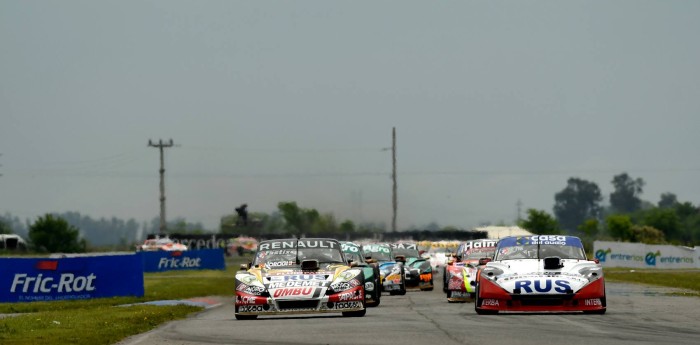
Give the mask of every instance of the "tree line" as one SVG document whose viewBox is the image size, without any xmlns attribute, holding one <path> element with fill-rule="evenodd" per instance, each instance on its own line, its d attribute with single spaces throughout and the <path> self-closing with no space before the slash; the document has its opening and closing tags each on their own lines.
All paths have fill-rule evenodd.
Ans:
<svg viewBox="0 0 700 345">
<path fill-rule="evenodd" d="M 669 192 L 661 194 L 658 202 L 654 203 L 641 199 L 646 182 L 641 178 L 634 178 L 623 172 L 611 180 L 613 190 L 608 196 L 609 204 L 604 204 L 603 194 L 596 183 L 571 176 L 562 190 L 554 195 L 553 214 L 543 210 L 528 209 L 526 218 L 518 222 L 521 227 L 540 234 L 568 234 L 580 236 L 588 245 L 595 239 L 625 241 L 658 244 L 666 243 L 691 246 L 700 244 L 700 208 L 687 201 L 679 201 L 676 195 Z M 140 224 L 135 219 L 123 220 L 115 217 L 95 219 L 77 212 L 45 214 L 32 223 L 23 221 L 8 213 L 0 217 L 0 233 L 15 233 L 29 240 L 31 247 L 38 251 L 79 251 L 105 249 L 118 250 L 133 249 L 133 245 L 148 234 L 157 234 L 159 230 L 159 217 Z M 278 202 L 277 210 L 271 213 L 233 213 L 222 216 L 218 232 L 225 234 L 245 235 L 263 238 L 286 236 L 330 236 L 339 238 L 358 237 L 376 238 L 387 231 L 386 225 L 382 223 L 365 223 L 357 224 L 351 220 L 339 220 L 331 213 L 322 213 L 315 209 L 302 207 L 293 201 Z M 182 217 L 167 222 L 168 233 L 197 234 L 216 232 L 204 229 L 202 223 L 191 223 Z M 452 226 L 442 227 L 434 223 L 421 230 L 460 230 Z M 69 238 L 68 243 L 49 239 L 51 234 Z M 56 242 L 65 250 L 55 250 Z"/>
<path fill-rule="evenodd" d="M 568 234 L 580 236 L 588 243 L 596 239 L 646 243 L 651 244 L 673 244 L 690 246 L 700 244 L 700 208 L 687 201 L 681 203 L 675 194 L 669 192 L 661 194 L 658 202 L 654 203 L 641 199 L 646 182 L 641 178 L 633 178 L 625 172 L 614 176 L 612 180 L 613 190 L 609 195 L 609 205 L 603 205 L 604 198 L 597 184 L 577 177 L 570 177 L 565 187 L 554 196 L 553 216 L 543 210 L 527 209 L 527 218 L 520 222 L 520 226 L 534 232 L 544 234 Z"/>
</svg>

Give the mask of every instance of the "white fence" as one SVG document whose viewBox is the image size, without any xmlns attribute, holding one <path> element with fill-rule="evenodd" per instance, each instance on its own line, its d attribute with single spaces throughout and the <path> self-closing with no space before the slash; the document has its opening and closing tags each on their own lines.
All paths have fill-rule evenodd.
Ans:
<svg viewBox="0 0 700 345">
<path fill-rule="evenodd" d="M 700 247 L 693 248 L 668 245 L 648 245 L 640 243 L 612 242 L 604 241 L 594 241 L 594 248 L 595 258 L 597 258 L 604 267 L 656 268 L 663 269 L 700 268 Z"/>
</svg>

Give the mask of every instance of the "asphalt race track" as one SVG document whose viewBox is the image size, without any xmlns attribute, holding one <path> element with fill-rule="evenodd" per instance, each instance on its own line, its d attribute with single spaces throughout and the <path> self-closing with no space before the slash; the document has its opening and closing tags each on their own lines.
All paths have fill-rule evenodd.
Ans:
<svg viewBox="0 0 700 345">
<path fill-rule="evenodd" d="M 132 337 L 118 344 L 124 345 L 173 344 L 396 344 L 581 344 L 590 345 L 613 344 L 700 344 L 700 298 L 669 295 L 671 289 L 607 282 L 608 312 L 604 315 L 562 314 L 495 315 L 481 316 L 475 314 L 472 303 L 460 304 L 447 302 L 439 284 L 433 292 L 410 291 L 404 296 L 383 295 L 380 307 L 369 309 L 364 318 L 345 318 L 331 314 L 274 317 L 270 316 L 248 321 L 239 321 L 234 318 L 234 308 L 230 302 L 207 310 L 184 320 L 173 322 L 153 331 Z"/>
</svg>

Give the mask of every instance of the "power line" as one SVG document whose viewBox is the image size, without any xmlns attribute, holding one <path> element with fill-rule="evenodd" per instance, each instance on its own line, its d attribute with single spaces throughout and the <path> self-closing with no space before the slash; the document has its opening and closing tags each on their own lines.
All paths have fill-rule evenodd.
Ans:
<svg viewBox="0 0 700 345">
<path fill-rule="evenodd" d="M 671 174 L 700 172 L 700 168 L 670 168 L 666 169 L 646 169 L 588 170 L 554 170 L 520 171 L 495 170 L 491 171 L 407 171 L 397 172 L 397 176 L 461 176 L 471 175 L 476 176 L 480 175 L 489 176 L 516 176 L 561 175 L 596 174 L 617 174 L 624 171 L 633 174 Z M 251 172 L 236 173 L 232 172 L 218 172 L 204 173 L 199 172 L 181 172 L 170 174 L 174 178 L 298 178 L 337 177 L 370 177 L 375 176 L 380 177 L 392 177 L 392 172 L 388 171 L 325 172 L 283 172 L 279 173 Z M 38 175 L 71 177 L 102 177 L 147 178 L 151 177 L 150 173 L 139 171 L 126 171 L 122 172 L 108 171 L 70 171 L 51 169 L 29 169 L 13 171 L 23 175 Z"/>
<path fill-rule="evenodd" d="M 354 147 L 322 148 L 277 148 L 243 147 L 231 147 L 209 146 L 189 146 L 185 148 L 185 150 L 200 151 L 221 151 L 225 152 L 236 151 L 263 153 L 327 153 L 350 152 L 376 152 L 385 150 L 384 148 L 376 147 Z"/>
</svg>

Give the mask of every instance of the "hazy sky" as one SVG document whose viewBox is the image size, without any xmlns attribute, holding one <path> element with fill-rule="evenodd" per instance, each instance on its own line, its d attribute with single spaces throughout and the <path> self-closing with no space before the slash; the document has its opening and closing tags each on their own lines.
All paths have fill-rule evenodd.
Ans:
<svg viewBox="0 0 700 345">
<path fill-rule="evenodd" d="M 391 223 L 391 151 L 391 128 L 397 127 L 399 228 L 436 223 L 468 228 L 485 221 L 511 223 L 516 217 L 516 202 L 551 213 L 555 195 L 572 175 L 596 182 L 608 200 L 613 176 L 624 171 L 647 182 L 642 198 L 656 203 L 663 192 L 674 192 L 681 201 L 700 202 L 700 1 L 559 1 L 44 1 L 0 0 L 0 197 L 0 212 L 33 219 L 47 212 L 77 211 L 94 218 L 115 216 L 143 221 L 159 216 L 159 150 L 147 147 L 148 140 L 173 139 L 177 147 L 166 150 L 167 218 L 183 217 L 216 230 L 221 217 L 245 201 L 251 212 L 272 212 L 279 201 L 297 201 L 300 206 L 334 213 L 338 218 Z"/>
</svg>

